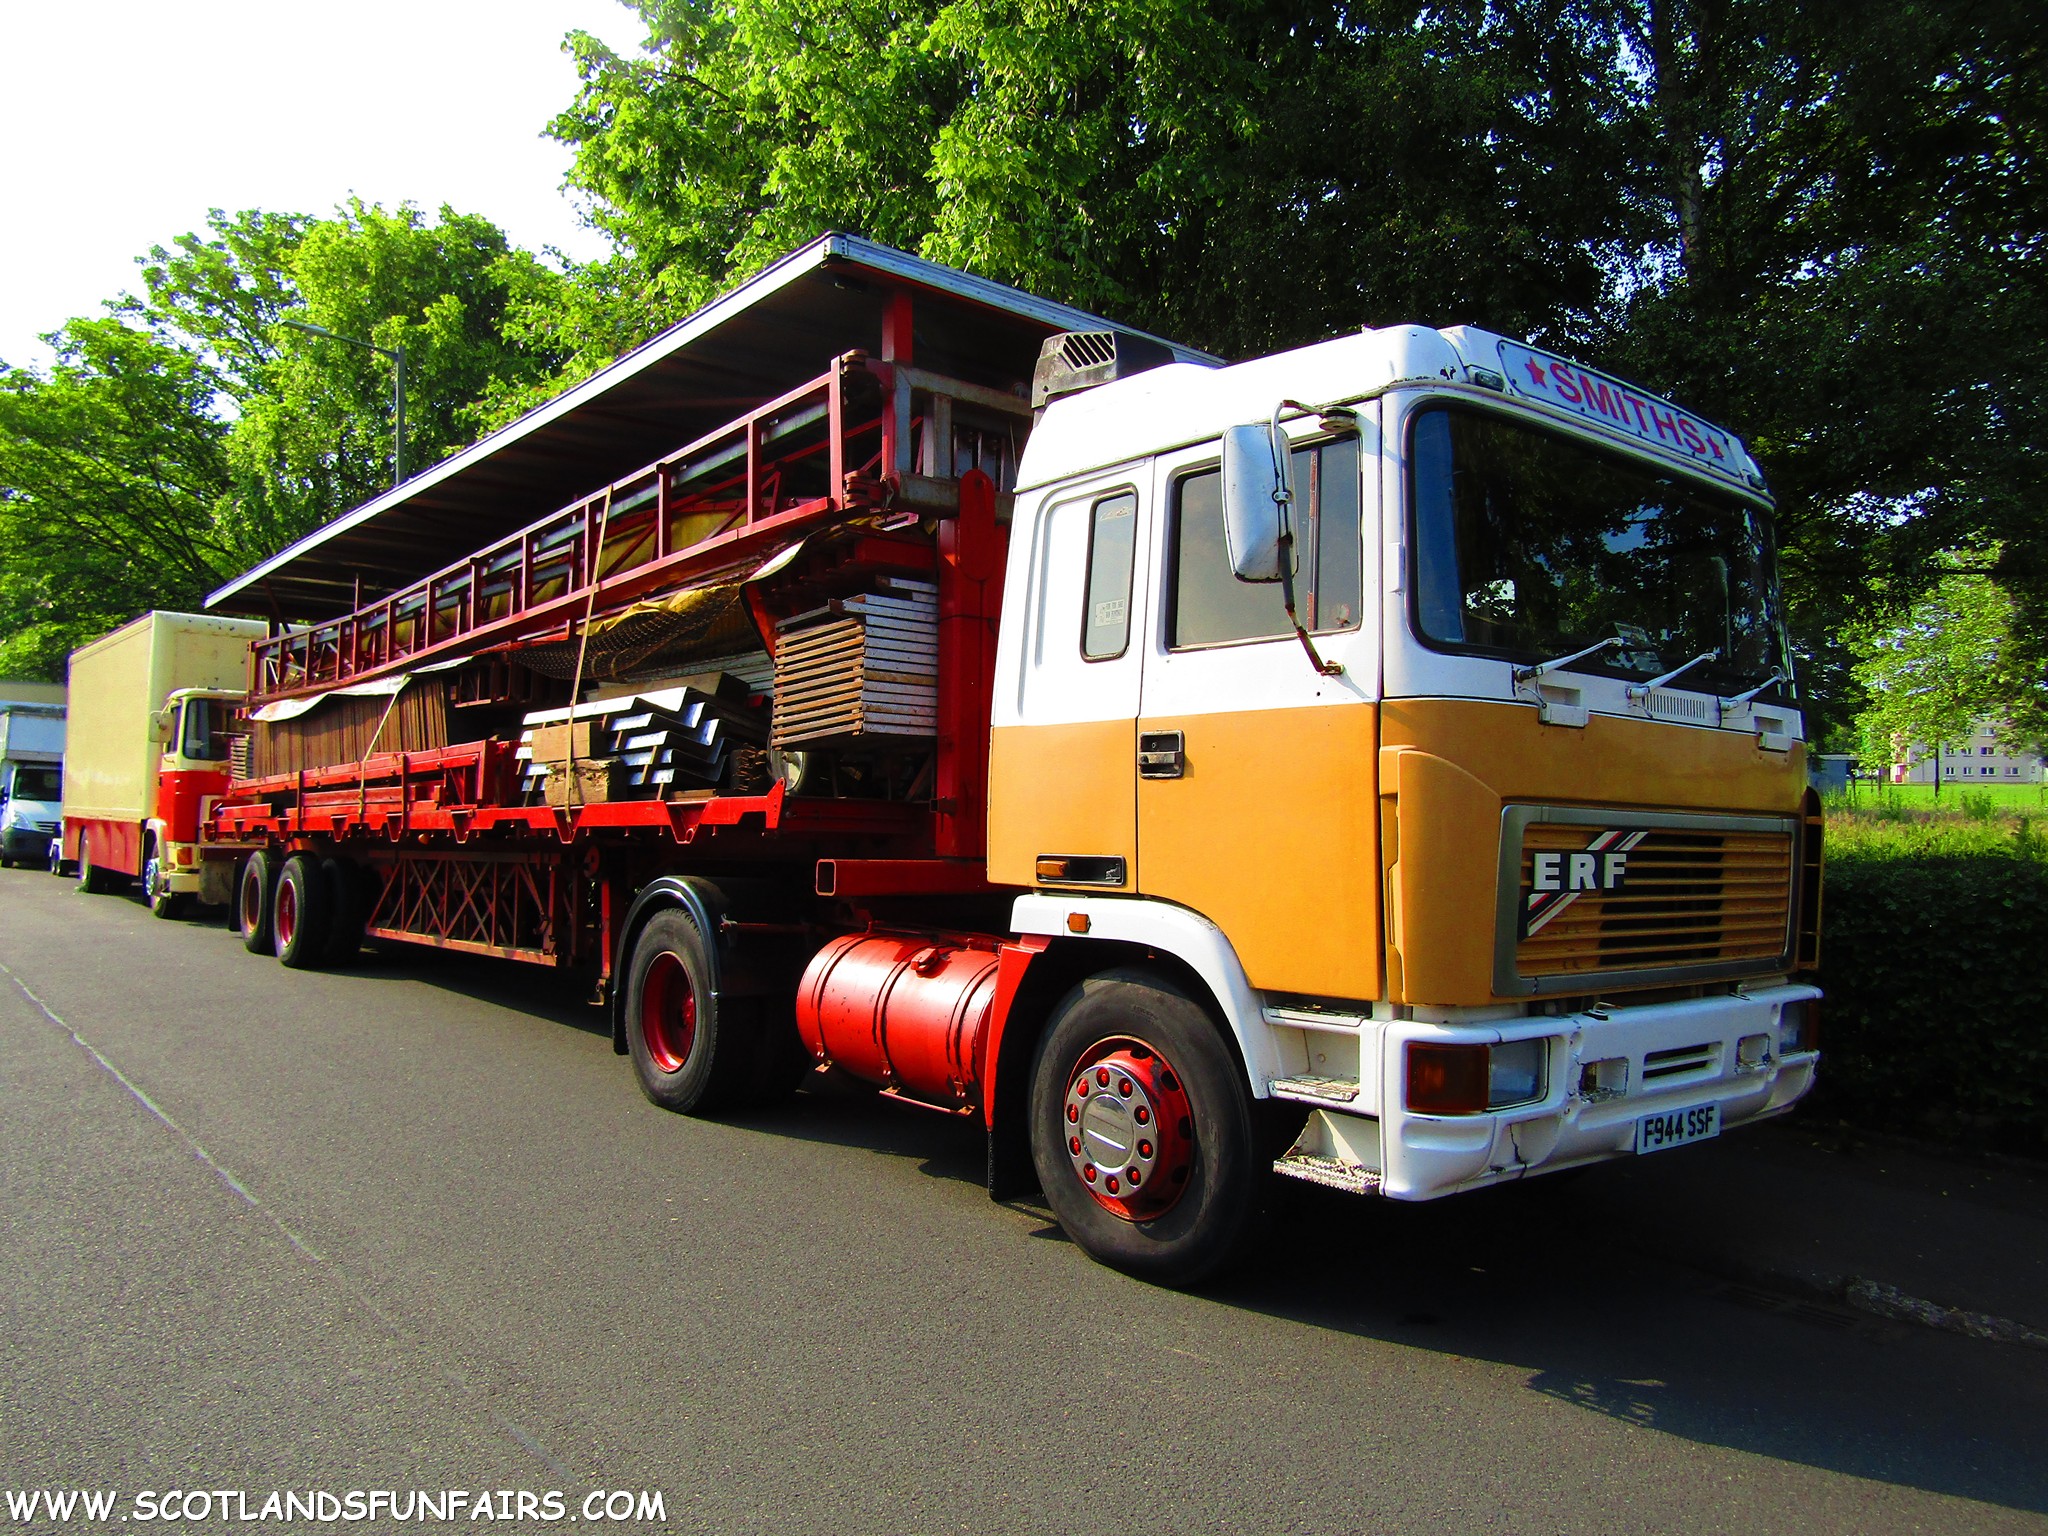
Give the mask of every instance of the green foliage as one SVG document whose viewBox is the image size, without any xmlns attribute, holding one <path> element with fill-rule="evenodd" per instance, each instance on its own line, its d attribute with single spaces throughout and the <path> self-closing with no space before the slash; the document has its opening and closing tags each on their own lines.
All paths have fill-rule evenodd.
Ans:
<svg viewBox="0 0 2048 1536">
<path fill-rule="evenodd" d="M 2004 589 L 1984 574 L 1951 569 L 1897 622 L 1852 630 L 1849 644 L 1857 657 L 1853 671 L 1867 701 L 1859 717 L 1862 761 L 1871 769 L 1889 766 L 1908 742 L 1947 749 L 1971 735 L 1983 720 L 1995 721 L 2003 739 L 2021 749 L 2048 738 L 2048 695 L 2026 646 L 2015 637 L 2015 605 Z"/>
<path fill-rule="evenodd" d="M 508 245 L 489 221 L 443 208 L 437 221 L 353 202 L 328 220 L 260 212 L 211 216 L 208 230 L 155 249 L 142 264 L 144 293 L 112 303 L 109 318 L 74 320 L 54 336 L 60 360 L 48 377 L 23 369 L 0 373 L 0 670 L 60 676 L 67 651 L 148 607 L 194 607 L 215 587 L 339 511 L 389 485 L 393 443 L 391 363 L 376 354 L 281 327 L 291 317 L 408 354 L 407 468 L 416 473 L 477 436 L 557 371 L 563 356 L 510 321 L 514 307 L 546 305 L 564 279 Z"/>
<path fill-rule="evenodd" d="M 1830 817 L 1822 961 L 1824 1055 L 1814 1108 L 1878 1130 L 1931 1133 L 1997 1149 L 2040 1154 L 2048 1150 L 2048 978 L 2037 958 L 2048 951 L 2048 844 L 2027 817 L 2013 822 L 1943 818 L 1903 822 Z"/>
<path fill-rule="evenodd" d="M 1875 606 L 1896 612 L 1939 576 L 1938 550 L 2001 546 L 2000 575 L 2010 589 L 2048 603 L 2040 444 L 2048 434 L 2048 215 L 2039 156 L 2048 137 L 2038 13 L 2014 0 L 1965 5 L 1813 6 L 1786 0 L 1637 0 L 1621 9 L 1633 17 L 1643 81 L 1637 102 L 1658 149 L 1639 191 L 1656 209 L 1663 236 L 1646 250 L 1641 284 L 1613 330 L 1613 359 L 1746 434 L 1773 482 L 1794 626 L 1808 654 L 1807 683 L 1824 701 L 1823 729 L 1853 715 L 1859 701 L 1840 638 Z M 2038 622 L 2019 635 L 2038 662 L 2048 635 Z"/>
<path fill-rule="evenodd" d="M 0 675 L 61 678 L 67 652 L 149 606 L 191 606 L 244 552 L 222 525 L 219 508 L 229 482 L 225 423 L 211 409 L 220 376 L 200 355 L 114 318 L 73 321 L 54 337 L 59 361 L 47 378 L 14 369 L 0 375 L 0 669 Z"/>
<path fill-rule="evenodd" d="M 1160 0 L 915 0 L 904 6 L 834 0 L 640 0 L 656 55 L 625 61 L 586 36 L 574 40 L 585 88 L 553 131 L 578 151 L 571 182 L 593 198 L 596 221 L 621 243 L 621 262 L 596 275 L 624 329 L 668 317 L 827 228 L 847 229 L 1225 352 L 1264 351 L 1377 321 L 1478 319 L 1531 334 L 1583 331 L 1611 288 L 1606 253 L 1636 225 L 1615 175 L 1628 156 L 1613 127 L 1614 75 L 1595 67 L 1603 32 L 1546 3 L 1505 18 L 1486 7 Z"/>
</svg>

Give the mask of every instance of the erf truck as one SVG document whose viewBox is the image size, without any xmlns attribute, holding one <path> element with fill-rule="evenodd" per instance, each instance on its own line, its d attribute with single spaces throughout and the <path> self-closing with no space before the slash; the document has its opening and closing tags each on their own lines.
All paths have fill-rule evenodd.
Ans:
<svg viewBox="0 0 2048 1536">
<path fill-rule="evenodd" d="M 1411 1201 L 1678 1146 L 1787 1109 L 1814 1074 L 1820 834 L 1772 561 L 1769 492 L 1739 439 L 1668 400 L 1567 358 L 1477 329 L 1378 328 L 1234 366 L 852 238 L 831 235 L 524 422 L 315 534 L 210 599 L 219 608 L 291 603 L 316 616 L 253 647 L 249 759 L 210 819 L 208 857 L 235 861 L 244 941 L 300 967 L 346 957 L 367 935 L 589 971 L 648 1099 L 689 1114 L 766 1102 L 817 1066 L 984 1126 L 992 1195 L 1040 1187 L 1067 1233 L 1099 1260 L 1171 1284 L 1199 1280 L 1241 1247 L 1269 1175 Z M 509 515 L 550 465 L 584 484 L 521 527 Z M 614 474 L 633 421 L 683 442 Z M 705 399 L 756 403 L 724 422 L 689 416 Z"/>
<path fill-rule="evenodd" d="M 198 858 L 199 826 L 228 783 L 226 727 L 242 703 L 249 645 L 267 626 L 251 620 L 153 611 L 72 653 L 69 663 L 70 731 L 64 754 L 65 799 L 56 869 L 76 865 L 80 887 L 95 893 L 125 889 L 132 878 L 141 878 L 144 898 L 159 916 L 172 917 L 192 895 L 215 905 L 228 900 L 230 872 Z"/>
<path fill-rule="evenodd" d="M 58 828 L 62 795 L 61 770 L 64 742 L 64 706 L 56 704 L 0 699 L 0 867 L 44 863 Z"/>
</svg>

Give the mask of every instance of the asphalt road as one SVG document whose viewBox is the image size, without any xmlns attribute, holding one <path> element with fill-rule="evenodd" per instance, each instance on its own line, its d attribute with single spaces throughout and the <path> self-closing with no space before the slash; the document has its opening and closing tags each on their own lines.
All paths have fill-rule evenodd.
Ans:
<svg viewBox="0 0 2048 1536">
<path fill-rule="evenodd" d="M 0 895 L 0 1488 L 139 1490 L 285 1489 L 556 1489 L 574 1516 L 588 1490 L 661 1491 L 666 1519 L 606 1526 L 735 1532 L 1944 1532 L 2048 1529 L 2048 1374 L 2041 1352 L 1803 1309 L 1759 1310 L 1704 1273 L 1656 1255 L 1600 1201 L 1595 1178 L 1405 1209 L 1292 1187 L 1275 1192 L 1273 1236 L 1257 1269 L 1206 1295 L 1153 1290 L 1092 1264 L 1032 1205 L 988 1202 L 974 1127 L 823 1084 L 772 1116 L 735 1124 L 677 1118 L 647 1106 L 573 985 L 532 969 L 411 952 L 334 974 L 290 973 L 211 924 L 173 922 L 33 872 L 2 873 Z M 325 1529 L 416 1529 L 386 1520 Z"/>
</svg>

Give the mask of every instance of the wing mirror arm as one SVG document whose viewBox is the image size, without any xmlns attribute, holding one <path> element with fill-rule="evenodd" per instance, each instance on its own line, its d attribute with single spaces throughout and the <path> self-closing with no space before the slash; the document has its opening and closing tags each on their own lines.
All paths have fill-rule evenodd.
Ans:
<svg viewBox="0 0 2048 1536">
<path fill-rule="evenodd" d="M 1281 400 L 1268 421 L 1230 428 L 1223 437 L 1223 495 L 1225 531 L 1234 577 L 1247 582 L 1279 581 L 1288 621 L 1318 675 L 1341 676 L 1342 665 L 1322 659 L 1298 614 L 1294 578 L 1293 490 L 1291 484 L 1291 446 L 1280 424 L 1282 412 L 1289 409 L 1315 415 L 1323 414 L 1294 400 Z"/>
</svg>

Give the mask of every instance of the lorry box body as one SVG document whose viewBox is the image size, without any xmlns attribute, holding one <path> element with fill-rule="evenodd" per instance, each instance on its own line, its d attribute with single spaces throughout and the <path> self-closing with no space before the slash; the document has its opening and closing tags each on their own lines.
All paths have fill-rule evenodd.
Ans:
<svg viewBox="0 0 2048 1536">
<path fill-rule="evenodd" d="M 245 944 L 297 968 L 340 962 L 367 936 L 587 971 L 646 1096 L 679 1113 L 764 1104 L 816 1066 L 984 1124 L 991 1195 L 1039 1189 L 1073 1240 L 1102 1261 L 1166 1283 L 1193 1283 L 1243 1248 L 1267 1174 L 1412 1201 L 1679 1146 L 1790 1109 L 1814 1079 L 1821 823 L 1772 563 L 1766 481 L 1736 436 L 1635 385 L 1476 327 L 1388 326 L 1233 365 L 834 235 L 412 486 L 344 515 L 214 596 L 246 604 L 284 590 L 311 619 L 253 645 L 249 756 L 204 826 L 207 864 L 231 870 Z M 751 301 L 779 319 L 734 334 L 818 341 L 802 376 L 756 378 L 748 410 L 635 467 L 597 456 L 620 400 L 711 367 Z M 574 501 L 521 526 L 497 490 L 549 445 L 591 471 Z M 412 529 L 479 532 L 364 591 L 351 551 L 409 549 Z M 879 330 L 848 352 L 847 315 Z"/>
<path fill-rule="evenodd" d="M 150 612 L 71 654 L 69 731 L 64 753 L 65 789 L 62 857 L 117 877 L 142 875 L 152 819 L 159 819 L 167 745 L 176 747 L 176 738 L 160 735 L 158 718 L 175 691 L 197 689 L 238 695 L 246 686 L 249 646 L 267 627 L 258 621 L 171 612 Z"/>
<path fill-rule="evenodd" d="M 0 699 L 0 865 L 44 861 L 60 823 L 61 773 L 65 724 L 63 704 Z"/>
<path fill-rule="evenodd" d="M 65 711 L 63 706 L 0 699 L 0 761 L 61 763 L 65 744 Z"/>
</svg>

